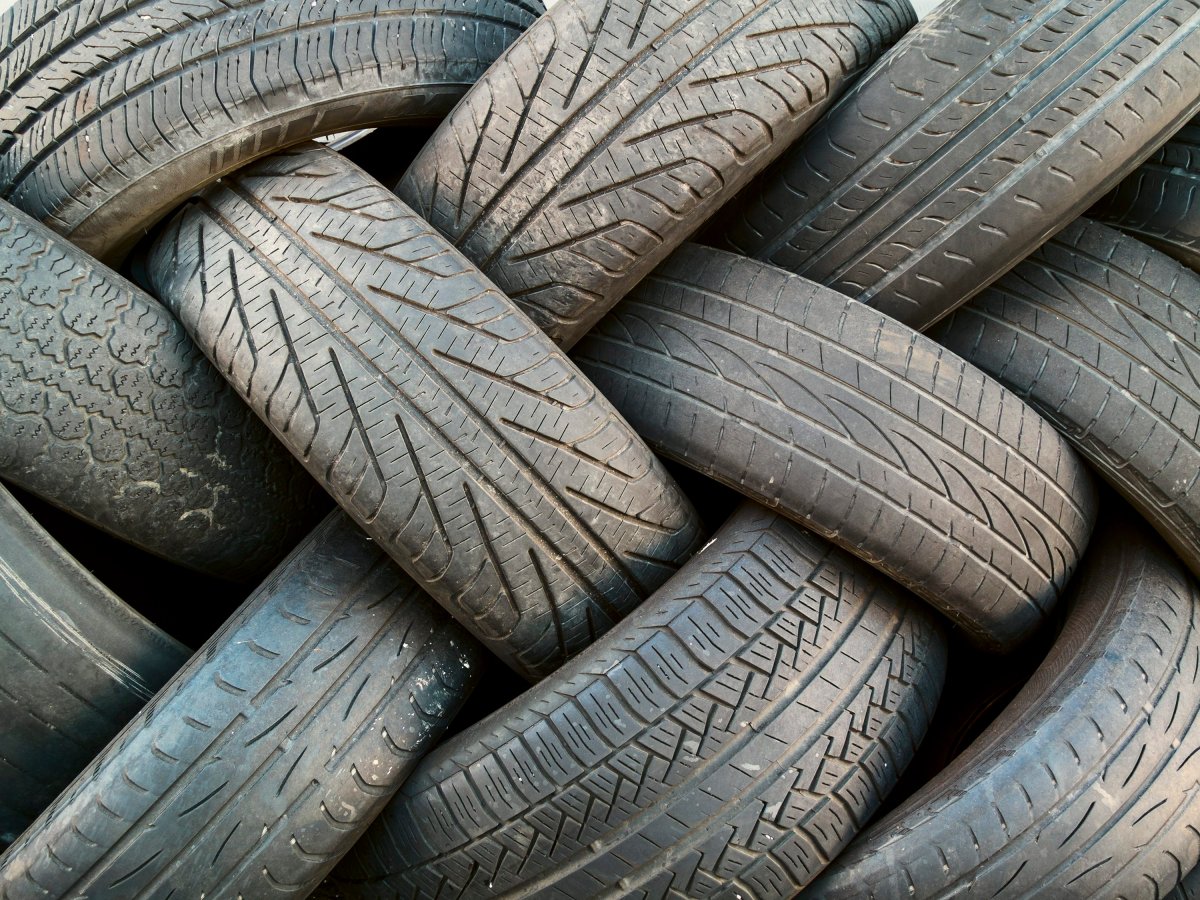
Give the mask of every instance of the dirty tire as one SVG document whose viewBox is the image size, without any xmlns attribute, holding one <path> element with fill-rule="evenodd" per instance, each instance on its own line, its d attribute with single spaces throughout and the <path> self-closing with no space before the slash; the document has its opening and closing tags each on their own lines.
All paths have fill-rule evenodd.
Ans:
<svg viewBox="0 0 1200 900">
<path fill-rule="evenodd" d="M 908 0 L 828 0 L 822 3 L 758 0 L 561 0 L 508 50 L 443 123 L 396 188 L 400 196 L 460 248 L 562 347 L 569 347 L 654 266 L 813 123 L 844 88 L 916 21 Z"/>
<path fill-rule="evenodd" d="M 0 897 L 9 900 L 48 896 L 306 897 L 385 804 L 427 748 L 437 740 L 473 685 L 483 653 L 479 645 L 459 628 L 340 511 L 328 517 L 158 695 L 146 713 L 135 720 L 0 860 Z"/>
<path fill-rule="evenodd" d="M 1200 717 L 1197 661 L 1200 657 L 1200 590 L 1176 557 L 1128 509 L 1109 509 L 1081 571 L 1074 608 L 1054 648 L 1024 689 L 991 726 L 939 776 L 855 841 L 805 896 L 820 898 L 938 898 L 954 896 L 1088 898 L 1095 897 L 1158 898 L 1169 892 L 1200 857 Z"/>
<path fill-rule="evenodd" d="M 106 589 L 45 532 L 5 489 L 0 486 L 0 722 L 0 848 L 12 842 L 109 741 L 125 722 L 133 718 L 188 657 L 188 650 L 155 627 Z"/>
<path fill-rule="evenodd" d="M 320 489 L 259 421 L 208 362 L 172 316 L 158 301 L 9 205 L 0 200 L 0 475 L 108 532 L 174 562 L 221 577 L 245 581 L 258 579 L 294 547 L 325 505 Z"/>
<path fill-rule="evenodd" d="M 992 649 L 1009 649 L 1038 629 L 1057 602 L 1087 544 L 1095 517 L 1095 491 L 1088 471 L 1067 442 L 1029 406 L 988 376 L 902 324 L 827 288 L 762 263 L 689 243 L 649 276 L 577 346 L 573 358 L 656 451 L 709 475 L 828 537 L 873 564 L 947 613 L 977 641 Z"/>
<path fill-rule="evenodd" d="M 541 11 L 541 0 L 317 0 L 296 3 L 144 0 L 92 3 L 79 0 L 20 0 L 0 17 L 0 195 L 106 261 L 117 261 L 150 226 L 195 190 L 254 159 L 318 135 L 377 124 L 439 119 L 498 55 Z"/>
<path fill-rule="evenodd" d="M 924 20 L 793 149 L 731 219 L 725 238 L 728 246 L 831 286 L 922 331 L 988 285 L 1109 191 L 1200 110 L 1200 62 L 1195 37 L 1200 21 L 1200 0 L 952 0 Z"/>
<path fill-rule="evenodd" d="M 1200 570 L 1200 276 L 1133 238 L 1099 224 L 1080 219 L 931 333 L 933 337 L 990 373 L 1026 399 L 1067 436 L 1100 473 L 1148 519 L 1194 571 Z"/>
<path fill-rule="evenodd" d="M 791 898 L 864 825 L 903 771 L 927 727 L 942 686 L 946 651 L 941 634 L 923 607 L 853 558 L 761 507 L 745 503 L 701 553 L 621 626 L 544 682 L 431 753 L 334 876 L 334 883 L 359 897 L 454 895 L 589 898 L 616 885 L 630 897 L 707 896 L 717 891 L 757 898 Z"/>
<path fill-rule="evenodd" d="M 264 160 L 205 192 L 165 226 L 146 265 L 154 288 L 239 392 L 338 500 L 441 603 L 515 669 L 533 680 L 551 671 L 630 611 L 691 555 L 701 539 L 696 513 L 651 452 L 582 374 L 518 308 L 395 196 L 335 152 L 311 146 Z"/>
</svg>

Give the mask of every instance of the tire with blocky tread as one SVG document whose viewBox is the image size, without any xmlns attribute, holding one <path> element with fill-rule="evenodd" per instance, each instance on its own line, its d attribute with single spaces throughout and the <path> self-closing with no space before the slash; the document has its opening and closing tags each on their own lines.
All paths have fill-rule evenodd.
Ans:
<svg viewBox="0 0 1200 900">
<path fill-rule="evenodd" d="M 1109 509 L 1081 571 L 1072 612 L 1051 653 L 1000 717 L 938 777 L 861 835 L 810 889 L 808 897 L 871 900 L 972 896 L 1080 898 L 1107 897 L 1137 900 L 1163 897 L 1200 859 L 1200 589 L 1178 558 L 1125 507 Z"/>
<path fill-rule="evenodd" d="M 448 237 L 561 345 L 568 348 L 633 285 L 812 124 L 845 87 L 916 21 L 908 0 L 828 0 L 819 4 L 780 0 L 560 0 L 497 61 L 428 142 L 397 188 L 399 195 Z"/>
<path fill-rule="evenodd" d="M 0 200 L 0 476 L 120 538 L 177 563 L 226 578 L 254 581 L 266 574 L 315 523 L 325 503 L 316 484 L 254 416 L 158 301 L 13 207 Z"/>
<path fill-rule="evenodd" d="M 709 475 L 828 537 L 873 564 L 947 613 L 977 641 L 993 649 L 1008 650 L 1034 632 L 1056 605 L 1086 546 L 1095 518 L 1096 492 L 1087 469 L 1067 442 L 1026 403 L 973 366 L 895 320 L 830 289 L 760 262 L 693 244 L 682 247 L 634 290 L 574 350 L 581 368 L 656 451 Z"/>
<path fill-rule="evenodd" d="M 51 538 L 4 488 L 0 486 L 0 723 L 0 848 L 14 840 L 145 704 L 187 659 L 188 651 L 112 594 Z"/>
<path fill-rule="evenodd" d="M 474 683 L 483 654 L 478 644 L 448 617 L 340 510 L 320 525 L 86 771 L 0 860 L 0 898 L 116 896 L 306 897 L 386 803 L 422 755 L 444 731 Z"/>
<path fill-rule="evenodd" d="M 149 0 L 21 0 L 0 16 L 0 194 L 104 261 L 117 261 L 152 224 L 197 189 L 252 160 L 319 135 L 373 125 L 440 119 L 510 42 L 541 13 L 541 0 L 316 0 L 294 3 Z"/>
<path fill-rule="evenodd" d="M 473 266 L 390 192 L 335 152 L 310 146 L 261 161 L 201 194 L 164 227 L 145 264 L 152 286 L 254 409 L 352 515 L 444 606 L 513 667 L 531 679 L 547 674 L 621 618 L 664 581 L 694 551 L 702 537 L 695 512 L 653 454 L 562 352 Z"/>
<path fill-rule="evenodd" d="M 992 282 L 1109 191 L 1200 110 L 1200 56 L 1195 37 L 1200 24 L 1200 0 L 952 0 L 925 19 L 796 146 L 731 217 L 723 240 L 732 248 L 827 284 L 922 331 Z"/>
<path fill-rule="evenodd" d="M 933 330 L 931 335 L 1023 396 L 1065 435 L 1107 480 L 1141 512 L 1195 572 L 1200 573 L 1200 275 L 1135 239 L 1097 223 L 1081 218 L 986 291 Z"/>
<path fill-rule="evenodd" d="M 546 681 L 432 752 L 332 878 L 352 896 L 593 897 L 608 888 L 628 896 L 789 898 L 831 859 L 872 815 L 904 769 L 925 732 L 941 689 L 946 648 L 933 616 L 870 568 L 777 515 L 747 502 L 685 568 L 619 627 Z"/>
</svg>

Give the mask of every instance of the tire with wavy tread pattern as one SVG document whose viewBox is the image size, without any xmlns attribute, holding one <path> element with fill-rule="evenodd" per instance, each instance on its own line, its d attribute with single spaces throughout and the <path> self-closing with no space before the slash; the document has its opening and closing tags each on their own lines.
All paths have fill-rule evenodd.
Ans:
<svg viewBox="0 0 1200 900">
<path fill-rule="evenodd" d="M 0 849 L 14 840 L 142 707 L 187 659 L 189 651 L 116 597 L 74 559 L 0 486 L 0 722 Z"/>
<path fill-rule="evenodd" d="M 934 329 L 931 336 L 994 376 L 1037 408 L 1166 539 L 1195 573 L 1200 570 L 1200 275 L 1131 237 L 1100 224 L 1079 219 L 980 296 Z"/>
<path fill-rule="evenodd" d="M 330 515 L 156 696 L 144 714 L 133 721 L 0 860 L 0 899 L 43 897 L 306 897 L 372 820 L 428 748 L 436 742 L 474 685 L 483 650 L 445 614 L 341 511 Z"/>
<path fill-rule="evenodd" d="M 805 895 L 813 898 L 869 900 L 958 897 L 967 894 L 992 897 L 1116 898 L 1148 900 L 1166 895 L 1200 857 L 1200 649 L 1200 588 L 1168 547 L 1124 505 L 1115 502 L 1104 517 L 1078 580 L 1072 611 L 1053 649 L 1019 695 L 968 749 L 934 780 L 857 838 Z"/>
<path fill-rule="evenodd" d="M 1087 469 L 1066 441 L 1026 403 L 974 367 L 898 322 L 830 289 L 754 260 L 691 244 L 680 249 L 637 287 L 576 348 L 573 355 L 583 370 L 656 451 L 704 473 L 779 511 L 857 554 L 944 611 L 976 641 L 993 650 L 1009 650 L 1036 630 L 1054 608 L 1086 547 L 1096 514 L 1095 490 Z"/>
<path fill-rule="evenodd" d="M 724 245 L 829 285 L 922 331 L 984 288 L 1117 185 L 1200 109 L 1199 0 L 951 0 L 921 22 L 781 162 L 723 224 Z"/>
<path fill-rule="evenodd" d="M 942 686 L 946 646 L 932 615 L 868 567 L 755 503 L 738 509 L 711 543 L 626 621 L 550 678 L 433 751 L 334 875 L 331 885 L 362 897 L 495 896 L 566 898 L 594 897 L 607 888 L 642 897 L 733 895 L 790 899 L 863 826 L 897 780 L 924 734 Z"/>
<path fill-rule="evenodd" d="M 779 0 L 560 0 L 493 65 L 425 146 L 397 188 L 398 194 L 475 262 L 561 346 L 569 347 L 642 277 L 807 129 L 849 83 L 916 21 L 908 0 L 826 0 L 820 4 Z"/>
<path fill-rule="evenodd" d="M 384 187 L 335 152 L 311 146 L 265 159 L 202 193 L 165 226 L 145 261 L 150 284 L 245 399 L 345 508 L 445 607 L 517 671 L 534 680 L 548 673 L 629 612 L 693 553 L 702 537 L 694 510 L 656 458 L 564 354 L 468 261 Z"/>
<path fill-rule="evenodd" d="M 293 2 L 199 0 L 184 4 L 168 0 L 19 0 L 0 16 L 0 195 L 107 262 L 117 262 L 151 225 L 197 189 L 255 159 L 323 134 L 374 125 L 441 119 L 509 43 L 542 12 L 541 0 L 317 0 Z"/>
</svg>

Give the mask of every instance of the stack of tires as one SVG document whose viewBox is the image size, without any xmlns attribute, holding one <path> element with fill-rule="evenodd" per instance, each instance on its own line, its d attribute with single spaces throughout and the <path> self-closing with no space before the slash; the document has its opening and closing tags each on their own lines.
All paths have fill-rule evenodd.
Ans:
<svg viewBox="0 0 1200 900">
<path fill-rule="evenodd" d="M 948 0 L 920 21 L 908 0 L 558 0 L 143 0 L 18 0 L 0 15 L 0 743 L 0 898 L 549 897 L 1185 898 L 1199 895 L 1200 749 L 1200 117 L 1200 0 Z"/>
</svg>

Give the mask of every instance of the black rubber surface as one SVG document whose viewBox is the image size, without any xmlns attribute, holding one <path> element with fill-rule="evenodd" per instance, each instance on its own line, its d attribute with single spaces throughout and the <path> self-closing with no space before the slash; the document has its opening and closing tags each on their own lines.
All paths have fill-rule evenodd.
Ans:
<svg viewBox="0 0 1200 900">
<path fill-rule="evenodd" d="M 153 702 L 0 860 L 0 898 L 55 897 L 305 897 L 386 803 L 427 748 L 437 740 L 473 685 L 483 650 L 424 595 L 341 511 L 329 516 L 155 698 Z"/>
<path fill-rule="evenodd" d="M 1023 401 L 975 368 L 900 323 L 827 288 L 759 262 L 690 243 L 669 258 L 577 346 L 574 356 L 584 371 L 656 451 L 691 466 L 801 522 L 866 559 L 943 610 L 985 646 L 1006 650 L 1030 635 L 1055 605 L 1086 546 L 1095 517 L 1095 491 L 1088 472 L 1069 445 Z"/>
<path fill-rule="evenodd" d="M 299 2 L 196 0 L 20 0 L 0 17 L 0 194 L 103 260 L 118 259 L 147 228 L 195 190 L 251 160 L 319 135 L 380 123 L 440 119 L 498 55 L 542 11 L 541 0 L 306 0 Z"/>
<path fill-rule="evenodd" d="M 156 291 L 250 404 L 351 514 L 452 613 L 514 668 L 533 679 L 549 672 L 621 618 L 688 559 L 702 538 L 694 510 L 645 445 L 579 371 L 517 307 L 389 191 L 333 151 L 309 147 L 264 160 L 205 192 L 169 223 L 152 250 L 147 267 Z"/>
<path fill-rule="evenodd" d="M 1200 684 L 1200 589 L 1170 550 L 1126 508 L 1114 504 L 1085 561 L 1072 614 L 1051 654 L 1001 716 L 940 776 L 857 839 L 804 897 L 868 900 L 973 896 L 1004 898 L 1161 898 L 1200 857 Z"/>
<path fill-rule="evenodd" d="M 1200 573 L 1200 355 L 1200 276 L 1133 238 L 1085 219 L 1077 221 L 932 333 L 941 342 L 992 374 L 1026 399 L 1061 430 L 1099 472 L 1153 524 L 1195 572 Z"/>
<path fill-rule="evenodd" d="M 1200 869 L 1193 869 L 1180 883 L 1175 890 L 1166 896 L 1164 900 L 1197 900 L 1200 896 Z"/>
<path fill-rule="evenodd" d="M 418 896 L 579 898 L 600 896 L 789 898 L 829 861 L 868 819 L 902 772 L 927 726 L 940 691 L 945 663 L 945 644 L 930 615 L 863 564 L 761 507 L 746 503 L 696 558 L 617 629 L 538 686 L 432 752 L 333 877 L 350 897 Z"/>
<path fill-rule="evenodd" d="M 559 344 L 568 348 L 644 275 L 811 125 L 845 87 L 916 21 L 908 0 L 824 0 L 818 4 L 782 0 L 561 0 L 506 52 L 443 123 L 397 188 L 399 195 L 473 260 Z"/>
<path fill-rule="evenodd" d="M 0 489 L 0 849 L 15 838 L 91 760 L 187 658 L 189 651 L 141 617 L 82 568 L 26 512 L 4 488 Z"/>
<path fill-rule="evenodd" d="M 243 581 L 261 578 L 311 528 L 326 505 L 318 487 L 244 404 L 159 302 L 13 207 L 0 200 L 0 475 L 111 533 L 163 557 L 212 574 Z"/>
<path fill-rule="evenodd" d="M 1109 191 L 1200 110 L 1199 0 L 951 0 L 923 20 L 775 169 L 729 220 L 725 237 L 730 246 L 831 286 L 922 331 L 1004 273 Z"/>
</svg>

